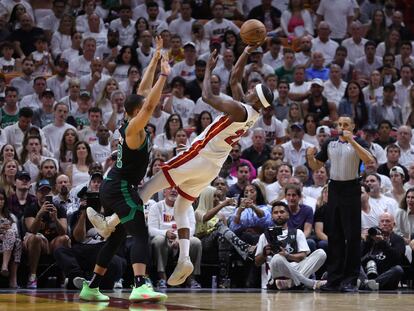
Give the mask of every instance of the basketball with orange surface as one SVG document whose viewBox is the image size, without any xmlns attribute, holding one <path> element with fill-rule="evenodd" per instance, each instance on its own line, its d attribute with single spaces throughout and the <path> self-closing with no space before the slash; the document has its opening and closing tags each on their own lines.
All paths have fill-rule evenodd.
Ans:
<svg viewBox="0 0 414 311">
<path fill-rule="evenodd" d="M 253 46 L 259 44 L 263 43 L 266 37 L 267 32 L 265 27 L 263 23 L 261 21 L 254 19 L 250 19 L 243 23 L 240 30 L 240 36 L 242 40 L 245 44 Z"/>
</svg>

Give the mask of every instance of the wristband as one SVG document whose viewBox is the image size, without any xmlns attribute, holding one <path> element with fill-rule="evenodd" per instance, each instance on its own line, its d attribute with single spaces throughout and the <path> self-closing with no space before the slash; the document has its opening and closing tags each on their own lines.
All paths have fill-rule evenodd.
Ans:
<svg viewBox="0 0 414 311">
<path fill-rule="evenodd" d="M 163 73 L 160 73 L 160 76 L 163 76 L 168 77 L 168 75 Z"/>
</svg>

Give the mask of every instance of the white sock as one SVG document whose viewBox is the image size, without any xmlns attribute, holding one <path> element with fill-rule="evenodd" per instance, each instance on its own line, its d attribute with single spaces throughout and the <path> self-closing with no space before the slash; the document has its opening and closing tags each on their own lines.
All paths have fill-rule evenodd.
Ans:
<svg viewBox="0 0 414 311">
<path fill-rule="evenodd" d="M 110 216 L 106 217 L 106 220 L 109 226 L 112 227 L 116 227 L 120 222 L 120 220 L 116 213 L 115 213 Z"/>
<path fill-rule="evenodd" d="M 180 250 L 179 252 L 179 256 L 178 261 L 183 261 L 185 257 L 188 257 L 189 255 L 190 244 L 190 240 L 188 239 L 179 239 L 178 241 Z"/>
</svg>

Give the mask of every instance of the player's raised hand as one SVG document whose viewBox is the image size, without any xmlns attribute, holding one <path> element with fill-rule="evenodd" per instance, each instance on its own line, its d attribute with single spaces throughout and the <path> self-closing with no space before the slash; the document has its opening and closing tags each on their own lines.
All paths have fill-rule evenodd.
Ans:
<svg viewBox="0 0 414 311">
<path fill-rule="evenodd" d="M 306 155 L 307 157 L 311 157 L 315 156 L 315 155 L 317 151 L 316 147 L 308 147 L 306 150 Z"/>
<path fill-rule="evenodd" d="M 156 36 L 155 38 L 156 48 L 154 58 L 155 56 L 158 61 L 161 57 L 161 51 L 163 47 L 163 40 L 160 36 Z"/>
<path fill-rule="evenodd" d="M 170 68 L 168 55 L 169 54 L 165 53 L 162 55 L 161 62 L 161 73 L 167 76 L 169 75 L 171 71 L 171 66 Z"/>
<path fill-rule="evenodd" d="M 250 54 L 264 43 L 262 42 L 260 42 L 254 45 L 250 45 L 246 46 L 244 51 L 248 54 Z"/>
<path fill-rule="evenodd" d="M 215 49 L 210 55 L 210 56 L 207 63 L 206 70 L 212 71 L 215 67 L 217 63 L 218 57 L 218 51 Z"/>
</svg>

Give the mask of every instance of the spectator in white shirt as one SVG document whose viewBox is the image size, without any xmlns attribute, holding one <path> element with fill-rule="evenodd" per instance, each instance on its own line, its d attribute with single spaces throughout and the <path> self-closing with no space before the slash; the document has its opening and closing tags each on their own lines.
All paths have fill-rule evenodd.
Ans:
<svg viewBox="0 0 414 311">
<path fill-rule="evenodd" d="M 86 37 L 83 42 L 83 55 L 80 56 L 72 60 L 69 64 L 69 71 L 72 75 L 76 77 L 80 77 L 84 75 L 90 74 L 91 72 L 90 66 L 95 54 L 96 50 L 96 40 L 91 37 Z"/>
<path fill-rule="evenodd" d="M 50 47 L 52 54 L 55 59 L 59 55 L 65 50 L 71 47 L 72 43 L 71 36 L 74 31 L 73 23 L 74 19 L 71 15 L 63 15 L 62 19 L 60 20 L 58 29 L 54 31 L 51 40 L 51 45 Z"/>
<path fill-rule="evenodd" d="M 106 124 L 110 131 L 114 132 L 115 130 L 119 128 L 122 123 L 124 119 L 125 114 L 125 110 L 124 105 L 126 97 L 125 93 L 121 90 L 116 90 L 111 94 L 112 112 L 107 112 L 103 117 L 104 123 Z"/>
<path fill-rule="evenodd" d="M 222 39 L 222 37 L 225 31 L 231 29 L 237 34 L 239 34 L 240 30 L 234 23 L 229 20 L 224 18 L 224 5 L 220 1 L 215 1 L 213 5 L 212 4 L 212 9 L 213 19 L 207 22 L 204 26 L 205 34 L 207 39 L 209 40 L 213 38 L 218 38 Z"/>
<path fill-rule="evenodd" d="M 368 148 L 372 155 L 376 158 L 378 163 L 381 164 L 387 162 L 386 153 L 384 149 L 378 144 L 374 142 L 373 142 L 375 138 L 377 132 L 377 128 L 373 126 L 369 125 L 367 125 L 363 127 L 361 134 L 361 138 L 366 141 Z"/>
<path fill-rule="evenodd" d="M 148 18 L 147 18 L 150 28 L 152 35 L 156 35 L 161 33 L 161 29 L 168 29 L 168 24 L 163 20 L 159 18 L 158 19 L 159 11 L 159 7 L 158 3 L 154 2 L 147 2 L 146 5 Z"/>
<path fill-rule="evenodd" d="M 133 44 L 133 42 L 135 31 L 135 23 L 132 19 L 132 11 L 130 6 L 126 5 L 121 5 L 119 8 L 119 18 L 111 21 L 109 28 L 113 30 L 117 30 L 119 34 L 119 44 L 122 46 L 129 45 L 129 46 Z"/>
<path fill-rule="evenodd" d="M 312 40 L 312 52 L 320 52 L 323 54 L 325 62 L 324 61 L 324 66 L 332 62 L 333 58 L 334 58 L 337 47 L 339 46 L 338 43 L 330 39 L 330 35 L 331 31 L 329 24 L 323 21 L 318 24 L 318 36 Z"/>
<path fill-rule="evenodd" d="M 288 132 L 291 140 L 281 145 L 285 152 L 284 161 L 293 167 L 300 165 L 305 165 L 306 161 L 306 149 L 310 147 L 314 147 L 315 146 L 303 140 L 304 134 L 304 127 L 300 122 L 291 124 Z"/>
<path fill-rule="evenodd" d="M 260 46 L 257 49 L 251 52 L 250 59 L 251 63 L 247 65 L 246 66 L 244 71 L 245 79 L 246 81 L 250 81 L 253 79 L 257 79 L 262 82 L 264 81 L 264 77 L 265 77 L 270 74 L 274 74 L 274 68 L 273 68 L 269 65 L 263 63 L 262 58 L 263 60 L 263 50 Z"/>
<path fill-rule="evenodd" d="M 225 93 L 227 92 L 227 87 L 229 83 L 230 75 L 234 65 L 235 57 L 233 51 L 230 49 L 226 49 L 223 53 L 223 61 L 221 65 L 217 66 L 213 69 L 212 73 L 220 77 L 221 85 L 221 91 Z"/>
<path fill-rule="evenodd" d="M 96 4 L 95 0 L 85 0 L 83 3 L 83 9 L 85 13 L 86 14 L 80 15 L 76 18 L 76 28 L 78 32 L 84 33 L 90 31 L 88 21 L 88 19 L 90 15 L 95 13 L 96 5 Z M 103 21 L 99 16 L 100 20 L 99 27 L 100 27 L 99 31 L 104 29 L 104 25 Z"/>
<path fill-rule="evenodd" d="M 67 96 L 69 87 L 69 77 L 67 76 L 68 68 L 68 61 L 65 59 L 60 58 L 56 62 L 55 70 L 56 74 L 46 80 L 47 86 L 49 88 L 54 92 L 55 96 L 55 97 L 59 102 L 63 97 Z"/>
<path fill-rule="evenodd" d="M 82 34 L 76 31 L 71 34 L 71 46 L 62 51 L 61 56 L 61 58 L 66 59 L 69 61 L 71 61 L 79 57 L 80 55 L 81 48 L 82 44 Z"/>
<path fill-rule="evenodd" d="M 368 40 L 362 37 L 363 27 L 359 21 L 355 21 L 351 23 L 350 29 L 351 37 L 346 39 L 342 41 L 341 45 L 347 49 L 348 53 L 348 59 L 351 63 L 355 64 L 355 63 L 359 58 L 364 57 L 364 45 Z"/>
<path fill-rule="evenodd" d="M 341 68 L 336 64 L 331 64 L 330 68 L 329 79 L 324 82 L 324 87 L 323 94 L 329 102 L 335 103 L 336 107 L 339 108 L 339 103 L 343 96 L 344 96 L 347 83 L 342 80 L 341 73 Z"/>
<path fill-rule="evenodd" d="M 312 60 L 312 43 L 313 37 L 311 36 L 303 36 L 300 40 L 300 52 L 299 52 L 295 54 L 295 65 L 303 65 L 307 68 L 310 67 Z"/>
<path fill-rule="evenodd" d="M 273 68 L 278 68 L 282 66 L 283 64 L 283 56 L 281 52 L 280 54 L 281 48 L 281 42 L 279 38 L 274 37 L 270 40 L 270 44 L 269 49 L 268 51 L 264 53 L 262 61 L 263 61 L 263 63 L 268 65 L 272 67 Z"/>
<path fill-rule="evenodd" d="M 46 80 L 43 76 L 37 76 L 33 81 L 33 87 L 34 93 L 25 96 L 21 99 L 19 107 L 21 108 L 24 107 L 29 107 L 35 110 L 40 108 L 42 104 L 41 103 L 41 97 L 46 88 L 47 85 Z"/>
<path fill-rule="evenodd" d="M 401 70 L 402 65 L 407 64 L 405 65 L 410 65 L 412 68 L 414 65 L 414 58 L 412 55 L 412 51 L 413 51 L 412 47 L 412 43 L 409 41 L 402 41 L 400 47 L 400 55 L 396 55 L 395 58 L 395 67 L 399 70 Z"/>
<path fill-rule="evenodd" d="M 177 63 L 173 66 L 171 72 L 169 76 L 169 84 L 175 76 L 179 76 L 183 78 L 187 81 L 192 81 L 195 77 L 195 62 L 197 58 L 196 49 L 196 45 L 192 42 L 188 42 L 183 45 L 184 51 L 184 60 Z"/>
<path fill-rule="evenodd" d="M 22 62 L 22 69 L 21 67 L 22 75 L 19 77 L 14 78 L 10 81 L 10 85 L 17 88 L 19 91 L 19 98 L 21 98 L 27 95 L 30 95 L 33 91 L 33 80 L 32 75 L 34 71 L 34 61 L 30 58 L 24 58 Z"/>
<path fill-rule="evenodd" d="M 110 136 L 110 132 L 108 128 L 103 124 L 102 124 L 98 126 L 96 135 L 98 139 L 90 145 L 92 158 L 96 162 L 103 163 L 111 154 L 111 144 L 109 140 Z"/>
<path fill-rule="evenodd" d="M 367 41 L 364 46 L 364 57 L 359 58 L 356 62 L 355 65 L 356 70 L 358 79 L 366 82 L 367 83 L 369 82 L 369 78 L 372 71 L 377 70 L 382 66 L 382 59 L 376 55 L 376 46 L 375 42 L 371 41 Z"/>
<path fill-rule="evenodd" d="M 412 80 L 412 69 L 411 65 L 403 65 L 400 71 L 400 75 L 401 79 L 394 83 L 394 85 L 396 89 L 396 101 L 398 105 L 402 108 L 403 108 L 407 98 L 410 89 L 413 84 Z"/>
<path fill-rule="evenodd" d="M 155 135 L 163 134 L 165 126 L 170 115 L 170 114 L 162 110 L 163 104 L 161 100 L 156 107 L 149 122 L 150 123 L 154 125 L 156 129 Z"/>
<path fill-rule="evenodd" d="M 195 105 L 193 101 L 189 99 L 184 96 L 184 92 L 186 83 L 183 77 L 175 77 L 171 82 L 171 87 L 172 89 L 171 96 L 165 99 L 163 108 L 166 112 L 171 114 L 175 113 L 180 115 L 182 119 L 184 127 L 188 127 L 191 124 L 193 124 L 192 116 Z"/>
<path fill-rule="evenodd" d="M 165 268 L 167 264 L 169 251 L 176 255 L 178 251 L 177 226 L 174 217 L 174 204 L 178 195 L 177 189 L 173 188 L 164 189 L 164 195 L 165 199 L 151 206 L 148 215 L 148 229 L 151 240 L 151 246 L 153 249 L 153 254 L 157 264 L 157 270 L 159 278 L 164 281 L 164 287 L 167 276 Z M 194 211 L 191 207 L 187 212 L 186 216 L 190 223 L 190 256 L 194 266 L 194 275 L 200 275 L 200 270 L 202 245 L 200 240 L 194 236 L 196 223 Z M 159 282 L 160 287 L 162 282 Z"/>
<path fill-rule="evenodd" d="M 103 117 L 102 111 L 100 108 L 96 107 L 91 107 L 88 112 L 89 126 L 85 127 L 79 132 L 78 131 L 79 136 L 79 140 L 84 141 L 90 144 L 97 140 L 96 134 L 98 126 L 102 123 Z"/>
<path fill-rule="evenodd" d="M 68 115 L 69 110 L 67 105 L 62 103 L 57 103 L 54 107 L 54 122 L 44 127 L 43 130 L 47 140 L 48 149 L 53 153 L 57 152 L 59 149 L 63 135 L 66 129 L 71 128 L 75 130 L 77 129 L 65 122 Z"/>
<path fill-rule="evenodd" d="M 381 179 L 378 174 L 369 174 L 365 179 L 365 184 L 370 188 L 369 197 L 369 204 L 371 208 L 374 213 L 373 214 L 378 216 L 383 213 L 387 212 L 393 215 L 396 215 L 398 208 L 398 203 L 394 199 L 381 194 L 380 189 L 381 191 Z"/>
<path fill-rule="evenodd" d="M 80 87 L 82 90 L 86 90 L 91 93 L 92 97 L 97 100 L 99 96 L 103 91 L 105 87 L 107 80 L 111 77 L 108 75 L 103 73 L 103 63 L 102 59 L 98 58 L 93 58 L 90 64 L 90 73 L 80 77 Z"/>
<path fill-rule="evenodd" d="M 52 13 L 54 14 L 48 14 L 44 17 L 39 20 L 38 21 L 38 27 L 42 28 L 50 39 L 53 33 L 57 31 L 60 23 L 63 18 L 64 12 L 65 14 L 66 1 L 64 0 L 54 0 L 52 5 Z"/>
<path fill-rule="evenodd" d="M 143 1 L 140 2 L 145 2 L 133 8 L 133 20 L 137 20 L 142 17 L 148 20 L 149 17 L 147 11 L 147 4 L 151 2 L 153 2 L 153 0 L 147 0 Z M 157 2 L 159 6 L 158 7 L 159 12 L 158 15 L 158 19 L 165 21 L 167 17 L 167 15 L 163 7 Z"/>
<path fill-rule="evenodd" d="M 397 141 L 396 145 L 400 148 L 400 153 L 399 164 L 400 164 L 407 167 L 412 163 L 414 162 L 414 146 L 411 142 L 412 136 L 412 131 L 410 126 L 403 125 L 398 128 L 397 135 Z"/>
<path fill-rule="evenodd" d="M 354 14 L 354 4 L 352 0 L 321 0 L 317 12 L 317 25 L 323 19 L 329 25 L 332 30 L 332 37 L 336 40 L 341 40 L 345 38 L 348 30 L 353 18 Z"/>
<path fill-rule="evenodd" d="M 101 46 L 106 46 L 107 44 L 107 32 L 108 32 L 106 28 L 101 29 L 100 24 L 102 22 L 98 15 L 94 13 L 88 16 L 88 21 L 89 31 L 86 31 L 84 34 L 85 37 L 91 37 L 95 39 L 96 41 L 96 47 L 98 48 Z"/>
<path fill-rule="evenodd" d="M 191 16 L 192 12 L 191 5 L 190 1 L 184 0 L 181 4 L 181 10 L 180 8 L 181 17 L 178 18 L 172 21 L 169 25 L 169 31 L 173 34 L 177 34 L 181 36 L 181 38 L 184 42 L 191 41 L 192 41 L 192 25 L 195 20 Z"/>
</svg>

